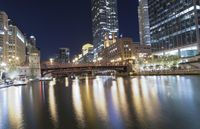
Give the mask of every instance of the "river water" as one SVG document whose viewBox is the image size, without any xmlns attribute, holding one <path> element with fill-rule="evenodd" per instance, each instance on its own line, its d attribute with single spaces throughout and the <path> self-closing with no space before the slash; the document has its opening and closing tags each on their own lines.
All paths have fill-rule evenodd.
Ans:
<svg viewBox="0 0 200 129">
<path fill-rule="evenodd" d="M 50 82 L 36 82 L 26 86 L 4 88 L 0 89 L 0 129 L 200 129 L 200 76 L 147 76 L 145 77 L 118 77 L 114 79 L 110 77 L 83 78 L 79 80 L 77 79 L 72 81 L 62 80 L 63 81 L 57 79 Z"/>
</svg>

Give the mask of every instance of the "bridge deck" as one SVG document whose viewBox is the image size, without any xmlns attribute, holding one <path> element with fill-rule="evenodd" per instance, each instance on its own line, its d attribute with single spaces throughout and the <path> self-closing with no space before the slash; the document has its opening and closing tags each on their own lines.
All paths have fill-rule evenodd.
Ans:
<svg viewBox="0 0 200 129">
<path fill-rule="evenodd" d="M 86 73 L 94 71 L 98 71 L 113 70 L 120 72 L 126 72 L 128 66 L 120 65 L 106 65 L 94 64 L 96 65 L 92 64 L 76 65 L 69 64 L 65 65 L 62 64 L 58 65 L 44 65 L 41 67 L 41 71 L 42 75 L 43 76 L 50 73 L 62 74 L 71 73 Z"/>
</svg>

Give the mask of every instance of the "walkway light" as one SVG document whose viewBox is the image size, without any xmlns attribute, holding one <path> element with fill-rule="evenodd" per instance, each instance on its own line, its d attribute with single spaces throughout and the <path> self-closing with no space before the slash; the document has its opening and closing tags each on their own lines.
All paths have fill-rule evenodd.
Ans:
<svg viewBox="0 0 200 129">
<path fill-rule="evenodd" d="M 122 61 L 122 58 L 121 57 L 116 60 L 117 61 Z"/>
<path fill-rule="evenodd" d="M 19 57 L 16 57 L 17 62 L 19 59 Z"/>
<path fill-rule="evenodd" d="M 137 58 L 134 56 L 132 56 L 132 59 L 135 60 Z"/>
<path fill-rule="evenodd" d="M 1 65 L 2 67 L 6 67 L 8 65 L 6 63 L 2 62 Z"/>
<path fill-rule="evenodd" d="M 100 57 L 96 60 L 100 61 L 104 58 Z"/>
<path fill-rule="evenodd" d="M 114 58 L 112 61 L 111 59 L 111 63 L 115 62 Z"/>
<path fill-rule="evenodd" d="M 95 59 L 92 61 L 95 63 L 98 61 Z"/>
</svg>

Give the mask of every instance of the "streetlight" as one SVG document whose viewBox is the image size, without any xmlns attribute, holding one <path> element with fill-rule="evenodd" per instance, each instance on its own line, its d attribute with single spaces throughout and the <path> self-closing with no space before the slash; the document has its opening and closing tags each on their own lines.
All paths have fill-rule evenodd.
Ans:
<svg viewBox="0 0 200 129">
<path fill-rule="evenodd" d="M 51 66 L 54 62 L 54 59 L 52 58 L 49 59 Z"/>
<path fill-rule="evenodd" d="M 100 57 L 97 57 L 99 58 L 96 60 L 100 61 L 104 58 Z"/>
<path fill-rule="evenodd" d="M 1 67 L 6 67 L 8 65 L 6 63 L 2 62 L 1 65 Z"/>
<path fill-rule="evenodd" d="M 98 61 L 95 59 L 92 61 L 95 63 Z"/>
</svg>

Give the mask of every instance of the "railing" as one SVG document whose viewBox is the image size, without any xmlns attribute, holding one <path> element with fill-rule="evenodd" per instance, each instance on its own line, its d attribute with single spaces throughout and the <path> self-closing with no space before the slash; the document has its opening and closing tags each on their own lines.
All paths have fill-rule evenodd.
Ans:
<svg viewBox="0 0 200 129">
<path fill-rule="evenodd" d="M 125 65 L 117 64 L 103 63 L 90 63 L 86 64 L 42 64 L 41 68 L 68 68 L 73 67 L 71 68 L 76 67 L 96 67 L 105 66 L 103 67 L 110 66 L 114 66 L 112 67 L 119 66 L 127 66 Z"/>
<path fill-rule="evenodd" d="M 89 64 L 43 64 L 41 68 L 41 72 L 42 76 L 46 76 L 45 75 L 50 73 L 63 74 L 63 73 L 65 74 L 78 73 L 78 75 L 81 71 L 81 73 L 85 73 L 97 71 L 108 70 L 115 70 L 120 72 L 127 71 L 127 66 L 119 64 L 106 64 L 100 63 L 102 64 L 98 63 L 99 64 L 95 63 L 91 63 Z"/>
</svg>

